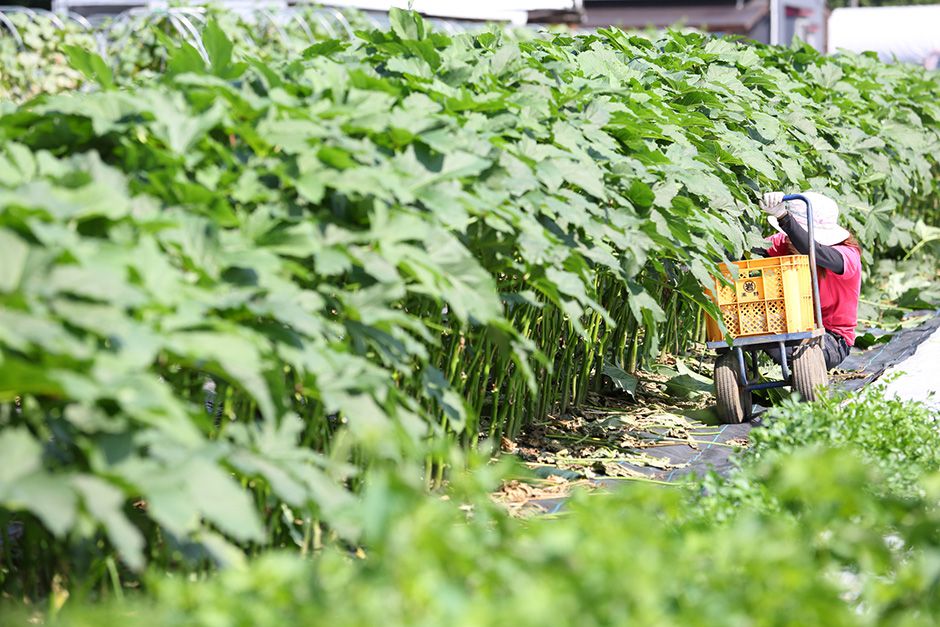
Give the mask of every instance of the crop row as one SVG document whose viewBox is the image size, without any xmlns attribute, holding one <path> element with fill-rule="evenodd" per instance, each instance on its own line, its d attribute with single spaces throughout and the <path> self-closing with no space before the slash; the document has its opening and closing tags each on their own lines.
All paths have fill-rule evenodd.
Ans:
<svg viewBox="0 0 940 627">
<path fill-rule="evenodd" d="M 901 403 L 869 389 L 858 395 L 774 409 L 771 429 L 754 429 L 752 444 L 730 476 L 668 487 L 626 480 L 609 494 L 580 493 L 567 501 L 563 516 L 514 520 L 488 498 L 500 478 L 518 477 L 521 469 L 491 464 L 455 474 L 445 501 L 380 471 L 371 477 L 358 516 L 371 522 L 364 538 L 365 556 L 330 545 L 310 559 L 276 552 L 205 580 L 163 575 L 152 576 L 147 596 L 97 605 L 70 599 L 55 623 L 76 627 L 94 627 L 132 620 L 140 626 L 249 623 L 261 627 L 295 624 L 366 625 L 541 625 L 552 623 L 600 626 L 624 623 L 665 626 L 745 624 L 776 625 L 935 625 L 940 606 L 936 551 L 940 549 L 937 464 L 940 459 L 936 412 L 921 404 Z"/>
<path fill-rule="evenodd" d="M 162 71 L 126 77 L 86 50 L 67 49 L 72 64 L 96 80 L 101 88 L 0 106 L 0 456 L 17 461 L 0 474 L 0 529 L 15 519 L 25 530 L 21 544 L 25 576 L 3 575 L 3 586 L 34 590 L 74 564 L 95 562 L 98 541 L 116 550 L 125 566 L 231 561 L 245 548 L 296 545 L 307 551 L 323 529 L 354 540 L 363 522 L 344 515 L 361 467 L 427 454 L 426 481 L 440 482 L 449 445 L 475 446 L 480 436 L 513 435 L 527 423 L 581 404 L 609 367 L 629 370 L 700 339 L 706 300 L 701 289 L 716 262 L 740 257 L 762 235 L 752 205 L 759 190 L 817 188 L 838 198 L 868 257 L 912 246 L 923 223 L 938 220 L 939 82 L 920 69 L 884 65 L 868 56 L 822 57 L 806 46 L 777 49 L 673 31 L 653 40 L 613 30 L 587 36 L 556 36 L 520 41 L 495 32 L 451 37 L 431 31 L 415 13 L 394 12 L 391 30 L 362 32 L 356 41 L 323 40 L 297 56 L 269 49 L 263 59 L 245 51 L 211 20 L 201 35 L 208 63 L 194 46 L 161 38 L 167 59 Z"/>
</svg>

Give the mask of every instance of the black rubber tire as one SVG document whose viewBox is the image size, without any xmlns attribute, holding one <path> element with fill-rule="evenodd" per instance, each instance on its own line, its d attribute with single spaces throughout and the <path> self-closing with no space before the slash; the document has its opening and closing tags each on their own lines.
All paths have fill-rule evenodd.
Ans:
<svg viewBox="0 0 940 627">
<path fill-rule="evenodd" d="M 818 340 L 810 340 L 797 347 L 794 351 L 792 360 L 793 380 L 792 390 L 798 391 L 803 402 L 813 402 L 824 395 L 828 386 L 828 373 L 822 348 Z"/>
<path fill-rule="evenodd" d="M 719 420 L 726 424 L 739 424 L 750 418 L 752 411 L 752 396 L 750 391 L 744 390 L 743 384 L 740 380 L 736 355 L 732 350 L 718 356 L 715 363 L 714 372 L 714 379 Z"/>
</svg>

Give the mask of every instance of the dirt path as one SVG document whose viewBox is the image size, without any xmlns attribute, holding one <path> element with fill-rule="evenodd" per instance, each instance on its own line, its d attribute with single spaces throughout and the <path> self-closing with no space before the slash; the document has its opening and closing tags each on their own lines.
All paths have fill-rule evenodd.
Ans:
<svg viewBox="0 0 940 627">
<path fill-rule="evenodd" d="M 711 469 L 722 474 L 730 470 L 735 452 L 747 446 L 749 430 L 760 424 L 760 415 L 748 424 L 719 425 L 710 410 L 714 400 L 709 394 L 694 394 L 686 398 L 675 398 L 657 375 L 642 374 L 635 397 L 594 397 L 578 414 L 551 418 L 525 433 L 515 442 L 503 441 L 503 452 L 518 455 L 541 479 L 509 482 L 495 497 L 517 515 L 559 512 L 572 488 L 597 489 L 628 481 L 673 482 L 692 472 L 703 474 Z M 862 351 L 856 349 L 831 376 L 831 388 L 850 391 L 887 378 L 886 387 L 902 399 L 926 401 L 940 408 L 940 312 L 914 328 L 899 331 L 887 342 Z"/>
</svg>

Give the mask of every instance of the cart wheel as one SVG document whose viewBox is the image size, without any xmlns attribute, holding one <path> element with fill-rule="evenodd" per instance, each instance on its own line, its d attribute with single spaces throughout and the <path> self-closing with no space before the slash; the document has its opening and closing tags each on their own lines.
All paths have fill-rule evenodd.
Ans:
<svg viewBox="0 0 940 627">
<path fill-rule="evenodd" d="M 802 344 L 794 350 L 792 361 L 793 379 L 793 389 L 797 391 L 804 402 L 813 402 L 825 394 L 825 389 L 828 385 L 828 374 L 822 347 L 818 341 L 812 340 Z"/>
<path fill-rule="evenodd" d="M 751 392 L 744 389 L 744 384 L 739 379 L 737 358 L 734 352 L 726 352 L 716 359 L 714 371 L 718 416 L 722 423 L 729 424 L 741 423 L 750 418 L 752 409 L 752 401 Z"/>
</svg>

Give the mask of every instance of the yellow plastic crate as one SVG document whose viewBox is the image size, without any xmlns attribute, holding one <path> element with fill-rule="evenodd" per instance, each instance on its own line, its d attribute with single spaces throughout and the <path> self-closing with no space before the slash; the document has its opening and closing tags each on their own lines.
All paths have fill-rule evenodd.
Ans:
<svg viewBox="0 0 940 627">
<path fill-rule="evenodd" d="M 738 337 L 810 331 L 815 328 L 812 292 L 808 257 L 803 255 L 791 255 L 770 258 L 736 261 L 738 275 L 731 285 L 724 285 L 716 277 L 714 290 L 708 291 L 710 297 L 719 306 L 725 326 L 732 337 Z M 707 321 L 707 335 L 709 341 L 722 341 L 724 337 L 716 321 L 710 317 Z M 732 279 L 731 269 L 725 264 L 720 264 L 721 271 L 728 279 Z"/>
</svg>

